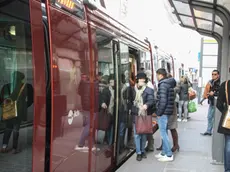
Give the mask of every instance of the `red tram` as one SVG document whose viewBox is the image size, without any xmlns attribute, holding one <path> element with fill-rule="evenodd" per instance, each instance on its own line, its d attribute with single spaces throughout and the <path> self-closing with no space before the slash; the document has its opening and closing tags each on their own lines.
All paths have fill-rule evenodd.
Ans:
<svg viewBox="0 0 230 172">
<path fill-rule="evenodd" d="M 0 88 L 9 83 L 15 83 L 11 73 L 17 71 L 24 74 L 24 82 L 33 85 L 33 105 L 27 108 L 26 119 L 20 121 L 18 147 L 21 151 L 16 154 L 0 153 L 0 171 L 43 172 L 96 172 L 111 171 L 121 164 L 134 150 L 132 143 L 132 126 L 128 115 L 125 123 L 121 121 L 125 113 L 120 110 L 125 103 L 122 97 L 122 88 L 129 83 L 130 77 L 135 75 L 141 66 L 141 59 L 147 56 L 152 57 L 149 44 L 143 40 L 139 39 L 126 27 L 111 17 L 104 11 L 96 8 L 96 5 L 89 1 L 72 0 L 0 0 L 0 55 Z M 100 96 L 95 88 L 100 88 L 99 80 L 103 80 L 104 86 L 109 84 L 109 76 L 113 76 L 115 89 L 113 97 L 114 102 L 113 109 L 113 119 L 108 131 L 98 130 L 94 128 L 95 120 L 100 122 L 98 106 L 100 102 Z M 0 122 L 1 137 L 0 144 L 6 127 L 6 122 Z M 11 148 L 13 139 L 9 141 L 7 147 Z M 83 108 L 87 103 L 89 108 Z M 86 119 L 89 123 L 84 125 Z"/>
</svg>

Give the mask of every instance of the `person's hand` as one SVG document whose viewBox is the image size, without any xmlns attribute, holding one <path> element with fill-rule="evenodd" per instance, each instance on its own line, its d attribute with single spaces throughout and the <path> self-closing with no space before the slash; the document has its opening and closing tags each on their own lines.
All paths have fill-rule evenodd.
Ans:
<svg viewBox="0 0 230 172">
<path fill-rule="evenodd" d="M 152 117 L 157 117 L 156 113 L 154 113 L 153 112 Z"/>
<path fill-rule="evenodd" d="M 145 104 L 141 107 L 145 110 L 147 110 L 147 105 Z"/>
<path fill-rule="evenodd" d="M 107 109 L 107 106 L 104 102 L 101 107 L 105 109 Z"/>
<path fill-rule="evenodd" d="M 208 93 L 211 97 L 212 96 L 214 95 L 214 92 L 212 91 Z"/>
</svg>

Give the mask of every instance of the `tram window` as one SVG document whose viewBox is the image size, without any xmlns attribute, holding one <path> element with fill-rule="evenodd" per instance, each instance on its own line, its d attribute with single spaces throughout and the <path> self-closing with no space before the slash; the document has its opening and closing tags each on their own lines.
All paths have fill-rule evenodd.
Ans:
<svg viewBox="0 0 230 172">
<path fill-rule="evenodd" d="M 2 152 L 11 152 L 14 154 L 3 154 L 0 158 L 0 171 L 22 171 L 20 172 L 32 171 L 32 150 L 33 128 L 33 119 L 34 115 L 33 106 L 33 77 L 32 54 L 32 45 L 30 28 L 29 17 L 29 2 L 26 3 L 18 1 L 14 1 L 4 7 L 0 7 L 1 10 L 0 15 L 1 19 L 0 24 L 0 34 L 5 36 L 0 36 L 0 96 L 1 112 L 0 116 L 1 120 L 0 125 L 0 144 Z M 9 102 L 13 102 L 17 99 L 17 116 L 13 115 L 11 119 L 6 119 L 6 106 L 9 106 Z M 2 10 L 6 15 L 1 14 Z M 8 12 L 10 16 L 7 15 Z"/>
</svg>

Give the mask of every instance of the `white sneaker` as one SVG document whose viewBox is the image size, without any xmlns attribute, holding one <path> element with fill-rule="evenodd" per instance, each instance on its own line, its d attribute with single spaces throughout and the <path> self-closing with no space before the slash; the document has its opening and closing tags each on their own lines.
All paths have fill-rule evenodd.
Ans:
<svg viewBox="0 0 230 172">
<path fill-rule="evenodd" d="M 188 120 L 187 119 L 183 119 L 182 123 L 183 122 L 188 122 Z"/>
<path fill-rule="evenodd" d="M 183 121 L 179 118 L 176 120 L 179 122 Z"/>
<path fill-rule="evenodd" d="M 75 148 L 75 150 L 88 150 L 90 148 L 83 146 L 85 147 L 79 147 L 78 144 Z"/>
<path fill-rule="evenodd" d="M 163 162 L 169 162 L 173 161 L 174 157 L 173 159 L 173 154 L 171 157 L 165 156 L 161 158 L 158 159 L 158 161 Z"/>
<path fill-rule="evenodd" d="M 155 155 L 155 158 L 159 159 L 165 157 L 167 155 L 162 155 L 161 152 L 159 154 Z"/>
</svg>

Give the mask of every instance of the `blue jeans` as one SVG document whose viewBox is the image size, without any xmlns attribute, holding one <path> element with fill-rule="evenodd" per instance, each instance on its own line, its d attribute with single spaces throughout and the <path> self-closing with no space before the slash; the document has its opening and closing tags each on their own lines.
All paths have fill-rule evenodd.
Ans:
<svg viewBox="0 0 230 172">
<path fill-rule="evenodd" d="M 230 135 L 225 135 L 225 141 L 224 156 L 224 164 L 225 172 L 230 172 Z"/>
<path fill-rule="evenodd" d="M 119 136 L 124 136 L 126 128 L 126 126 L 124 122 L 120 122 L 119 132 Z"/>
<path fill-rule="evenodd" d="M 81 147 L 85 146 L 85 142 L 88 138 L 90 134 L 90 112 L 88 111 L 83 111 L 82 114 L 83 112 L 86 117 L 87 115 L 87 118 L 86 125 L 85 125 L 80 137 L 80 140 L 78 145 Z M 92 145 L 94 145 L 94 137 L 92 140 Z M 96 112 L 94 115 L 94 121 L 96 118 Z"/>
<path fill-rule="evenodd" d="M 215 110 L 215 106 L 209 105 L 208 114 L 207 119 L 208 117 L 208 124 L 207 131 L 206 132 L 211 134 L 213 129 L 214 119 Z"/>
<path fill-rule="evenodd" d="M 109 145 L 112 145 L 113 143 L 113 137 L 114 131 L 113 133 L 114 127 L 113 129 L 113 124 L 108 128 L 107 133 L 107 140 Z"/>
<path fill-rule="evenodd" d="M 159 117 L 158 120 L 158 124 L 160 132 L 160 133 L 162 140 L 162 155 L 172 156 L 172 154 L 169 138 L 167 132 L 168 117 L 167 115 L 163 115 Z"/>
<path fill-rule="evenodd" d="M 136 128 L 134 123 L 133 127 L 134 133 L 134 137 L 136 148 L 136 153 L 139 154 L 145 153 L 145 147 L 147 139 L 147 138 L 146 134 L 137 134 L 136 132 Z"/>
</svg>

